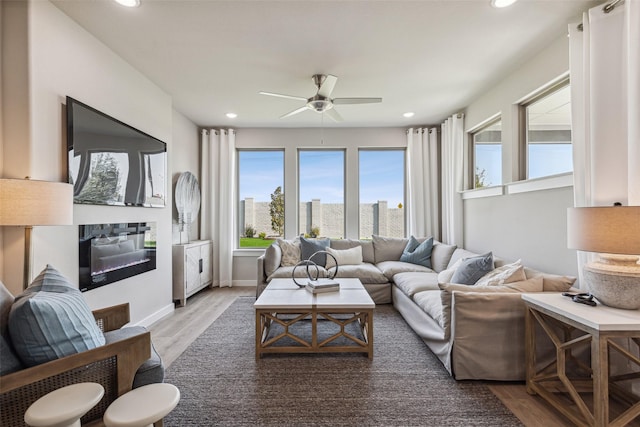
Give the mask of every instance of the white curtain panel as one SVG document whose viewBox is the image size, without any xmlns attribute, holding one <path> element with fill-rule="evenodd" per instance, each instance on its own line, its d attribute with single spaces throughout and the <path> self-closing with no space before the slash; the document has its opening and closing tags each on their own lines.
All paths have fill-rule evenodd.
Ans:
<svg viewBox="0 0 640 427">
<path fill-rule="evenodd" d="M 464 117 L 462 113 L 449 117 L 441 126 L 441 147 L 442 157 L 441 161 L 442 193 L 442 242 L 449 244 L 454 244 L 460 247 L 464 247 L 463 230 L 463 205 L 461 193 L 464 189 Z"/>
<path fill-rule="evenodd" d="M 420 128 L 416 129 L 410 128 L 407 132 L 407 165 L 408 203 L 409 213 L 408 222 L 410 235 L 428 237 L 432 236 L 436 239 L 440 240 L 438 179 L 439 175 L 437 135 L 437 129 Z"/>
<path fill-rule="evenodd" d="M 202 190 L 201 233 L 203 239 L 211 239 L 213 243 L 213 271 L 214 285 L 222 287 L 232 287 L 233 251 L 234 247 L 235 190 L 234 182 L 235 172 L 235 131 L 231 129 L 227 130 L 221 130 L 211 129 L 202 131 L 202 157 L 201 186 Z"/>
<path fill-rule="evenodd" d="M 572 120 L 574 155 L 574 190 L 575 206 L 609 206 L 618 201 L 625 205 L 640 205 L 640 119 L 640 1 L 626 1 L 617 4 L 608 14 L 603 9 L 603 4 L 584 13 L 581 32 L 576 25 L 569 26 Z"/>
</svg>

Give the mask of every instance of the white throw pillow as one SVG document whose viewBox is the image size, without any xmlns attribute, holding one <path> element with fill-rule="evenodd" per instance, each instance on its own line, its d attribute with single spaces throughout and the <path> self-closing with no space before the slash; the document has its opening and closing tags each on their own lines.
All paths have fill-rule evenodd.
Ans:
<svg viewBox="0 0 640 427">
<path fill-rule="evenodd" d="M 277 239 L 277 242 L 280 247 L 282 254 L 281 262 L 281 266 L 285 267 L 288 266 L 294 266 L 300 262 L 301 258 L 301 253 L 300 244 L 299 240 L 295 241 L 281 239 Z"/>
<path fill-rule="evenodd" d="M 456 270 L 460 265 L 463 259 L 459 259 L 448 269 L 441 271 L 438 275 L 438 283 L 447 284 L 447 283 L 451 283 L 451 280 Z"/>
<path fill-rule="evenodd" d="M 524 268 L 521 263 L 521 260 L 518 260 L 513 263 L 504 265 L 489 272 L 479 279 L 475 284 L 475 286 L 494 286 L 526 280 L 527 278 L 524 272 Z"/>
<path fill-rule="evenodd" d="M 338 250 L 330 248 L 326 248 L 327 252 L 334 256 L 339 266 L 346 265 L 357 265 L 363 263 L 362 246 L 357 246 L 352 248 L 344 250 Z M 336 264 L 331 256 L 326 256 L 326 268 L 328 269 L 334 267 Z"/>
</svg>

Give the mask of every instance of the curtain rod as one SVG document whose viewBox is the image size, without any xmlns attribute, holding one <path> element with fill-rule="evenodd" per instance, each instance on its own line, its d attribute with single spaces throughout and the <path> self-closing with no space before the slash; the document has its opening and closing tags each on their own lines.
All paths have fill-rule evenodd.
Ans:
<svg viewBox="0 0 640 427">
<path fill-rule="evenodd" d="M 614 0 L 602 7 L 603 12 L 608 14 L 609 13 L 614 10 L 617 4 L 625 0 Z M 577 30 L 581 32 L 583 31 L 583 23 L 581 23 L 577 25 Z"/>
<path fill-rule="evenodd" d="M 622 1 L 623 0 L 614 0 L 612 1 L 603 7 L 603 12 L 605 13 L 609 13 L 615 8 L 618 3 Z"/>
</svg>

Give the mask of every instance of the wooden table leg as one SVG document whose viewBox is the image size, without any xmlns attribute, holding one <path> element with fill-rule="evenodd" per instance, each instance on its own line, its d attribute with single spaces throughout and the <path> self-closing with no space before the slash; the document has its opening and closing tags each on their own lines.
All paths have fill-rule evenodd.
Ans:
<svg viewBox="0 0 640 427">
<path fill-rule="evenodd" d="M 536 362 L 535 357 L 536 350 L 535 345 L 535 322 L 530 308 L 527 306 L 525 316 L 525 359 L 526 381 L 526 390 L 528 394 L 534 395 L 536 394 L 531 385 L 531 381 L 535 375 Z"/>
<path fill-rule="evenodd" d="M 608 373 L 609 369 L 608 350 L 608 342 L 607 338 L 601 338 L 597 333 L 593 337 L 591 345 L 593 378 L 594 417 L 595 426 L 606 426 L 609 422 L 609 394 Z"/>
</svg>

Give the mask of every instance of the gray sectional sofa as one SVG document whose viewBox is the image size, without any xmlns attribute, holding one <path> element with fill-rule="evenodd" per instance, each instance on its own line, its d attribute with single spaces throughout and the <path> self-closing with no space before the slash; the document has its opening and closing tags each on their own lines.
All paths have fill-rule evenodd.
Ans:
<svg viewBox="0 0 640 427">
<path fill-rule="evenodd" d="M 495 281 L 489 286 L 473 286 L 449 283 L 459 264 L 468 259 L 480 255 L 464 249 L 434 241 L 430 259 L 431 267 L 399 261 L 409 240 L 374 236 L 372 240 L 330 240 L 329 246 L 332 250 L 341 251 L 361 246 L 362 262 L 347 265 L 339 264 L 337 277 L 355 277 L 360 279 L 376 304 L 392 303 L 408 324 L 423 340 L 454 378 L 509 381 L 525 379 L 524 319 L 525 309 L 520 294 L 524 292 L 568 291 L 576 278 L 543 273 L 514 263 L 508 264 L 500 258 L 493 257 Z M 290 265 L 283 266 L 283 253 L 278 242 L 274 242 L 258 260 L 257 296 L 273 278 L 290 278 L 294 267 Z M 516 269 L 521 277 L 516 282 L 496 284 L 503 271 Z M 297 268 L 295 276 L 304 277 L 306 273 L 304 268 Z M 543 354 L 538 356 L 538 361 L 543 364 L 547 358 Z M 326 277 L 328 270 L 320 267 L 320 275 Z"/>
</svg>

